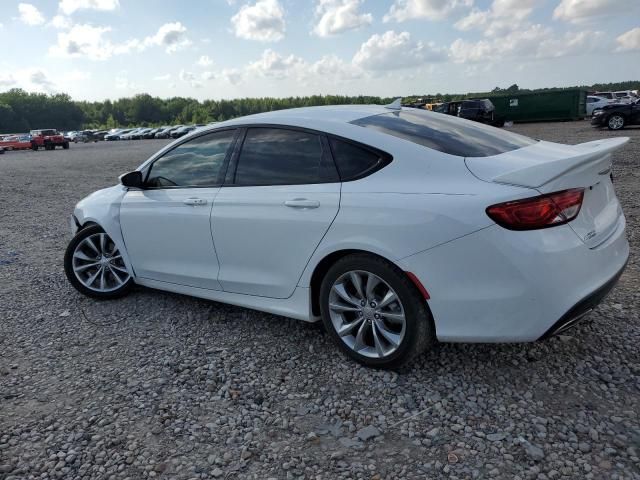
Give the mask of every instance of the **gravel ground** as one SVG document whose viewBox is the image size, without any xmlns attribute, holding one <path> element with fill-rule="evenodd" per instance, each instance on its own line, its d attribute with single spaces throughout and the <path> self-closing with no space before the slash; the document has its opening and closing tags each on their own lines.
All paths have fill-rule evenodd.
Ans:
<svg viewBox="0 0 640 480">
<path fill-rule="evenodd" d="M 283 478 L 330 479 L 496 478 L 515 479 L 640 479 L 640 370 L 639 271 L 640 128 L 622 132 L 633 139 L 614 159 L 617 190 L 627 215 L 631 254 L 630 264 L 614 292 L 578 328 L 542 343 L 522 345 L 441 345 L 399 372 L 374 371 L 346 360 L 318 326 L 215 303 L 141 288 L 125 299 L 101 303 L 82 297 L 67 283 L 62 270 L 63 251 L 69 239 L 67 217 L 77 200 L 94 190 L 115 183 L 117 175 L 132 169 L 166 142 L 150 141 L 73 145 L 69 151 L 9 152 L 0 158 L 0 479 L 138 479 Z M 573 143 L 617 135 L 592 130 L 587 122 L 517 125 L 514 130 L 543 139 Z"/>
</svg>

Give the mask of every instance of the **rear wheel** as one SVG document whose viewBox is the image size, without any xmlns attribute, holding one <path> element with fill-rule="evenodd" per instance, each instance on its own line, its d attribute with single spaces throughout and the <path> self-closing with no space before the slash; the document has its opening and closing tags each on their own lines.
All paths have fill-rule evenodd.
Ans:
<svg viewBox="0 0 640 480">
<path fill-rule="evenodd" d="M 341 350 L 358 362 L 368 366 L 383 368 L 395 368 L 423 352 L 435 341 L 433 321 L 426 302 L 406 275 L 394 265 L 381 258 L 365 254 L 353 254 L 340 259 L 330 268 L 322 282 L 320 294 L 320 306 L 324 325 Z"/>
<path fill-rule="evenodd" d="M 69 149 L 70 147 L 70 146 L 69 142 L 66 142 L 62 144 L 63 149 Z"/>
<path fill-rule="evenodd" d="M 32 143 L 31 145 L 31 149 L 34 151 L 38 151 L 38 145 L 36 143 Z"/>
<path fill-rule="evenodd" d="M 100 299 L 109 299 L 121 297 L 128 293 L 133 285 L 133 280 L 128 272 L 118 248 L 109 236 L 98 225 L 93 225 L 78 232 L 69 244 L 65 253 L 64 263 L 65 273 L 71 284 L 79 291 L 85 295 Z"/>
<path fill-rule="evenodd" d="M 619 130 L 623 128 L 625 124 L 625 120 L 623 116 L 618 114 L 615 114 L 609 117 L 607 125 L 610 130 Z"/>
</svg>

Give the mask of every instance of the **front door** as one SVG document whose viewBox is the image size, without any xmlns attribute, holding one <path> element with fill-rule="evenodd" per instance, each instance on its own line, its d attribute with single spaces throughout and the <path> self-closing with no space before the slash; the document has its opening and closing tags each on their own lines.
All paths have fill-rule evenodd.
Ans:
<svg viewBox="0 0 640 480">
<path fill-rule="evenodd" d="M 169 151 L 152 163 L 147 174 L 144 189 L 127 191 L 120 209 L 120 218 L 123 236 L 136 276 L 148 279 L 216 290 L 221 289 L 218 280 L 219 267 L 211 231 L 211 212 L 220 184 L 226 157 L 235 136 L 235 130 L 226 130 L 207 134 L 190 139 Z"/>
</svg>

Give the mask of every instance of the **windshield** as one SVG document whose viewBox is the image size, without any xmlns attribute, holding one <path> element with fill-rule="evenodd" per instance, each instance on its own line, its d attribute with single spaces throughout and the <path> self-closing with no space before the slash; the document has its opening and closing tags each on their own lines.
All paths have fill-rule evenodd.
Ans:
<svg viewBox="0 0 640 480">
<path fill-rule="evenodd" d="M 483 157 L 496 155 L 524 147 L 536 143 L 534 139 L 501 129 L 439 113 L 413 109 L 376 115 L 359 119 L 350 123 L 372 129 L 448 154 L 464 157 Z"/>
</svg>

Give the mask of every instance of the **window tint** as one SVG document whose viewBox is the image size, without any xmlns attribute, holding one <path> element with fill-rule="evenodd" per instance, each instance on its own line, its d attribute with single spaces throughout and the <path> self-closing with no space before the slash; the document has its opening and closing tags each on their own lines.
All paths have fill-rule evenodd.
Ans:
<svg viewBox="0 0 640 480">
<path fill-rule="evenodd" d="M 234 138 L 235 130 L 226 130 L 205 135 L 195 138 L 174 148 L 152 164 L 146 183 L 151 187 L 160 187 L 211 186 L 219 183 L 219 174 L 228 149 Z"/>
<path fill-rule="evenodd" d="M 376 115 L 355 120 L 353 124 L 372 129 L 436 150 L 453 155 L 465 157 L 482 157 L 500 154 L 527 146 L 537 142 L 530 138 L 475 122 L 427 111 L 420 111 L 416 109 Z"/>
<path fill-rule="evenodd" d="M 235 179 L 236 185 L 291 185 L 317 183 L 337 181 L 337 174 L 330 158 L 323 153 L 321 138 L 317 135 L 300 131 L 272 128 L 250 128 L 247 132 L 238 161 Z"/>
<path fill-rule="evenodd" d="M 362 177 L 368 173 L 372 173 L 377 167 L 386 165 L 389 162 L 379 154 L 372 151 L 338 139 L 330 138 L 330 143 L 334 158 L 338 168 L 340 175 L 342 181 L 347 181 Z"/>
</svg>

